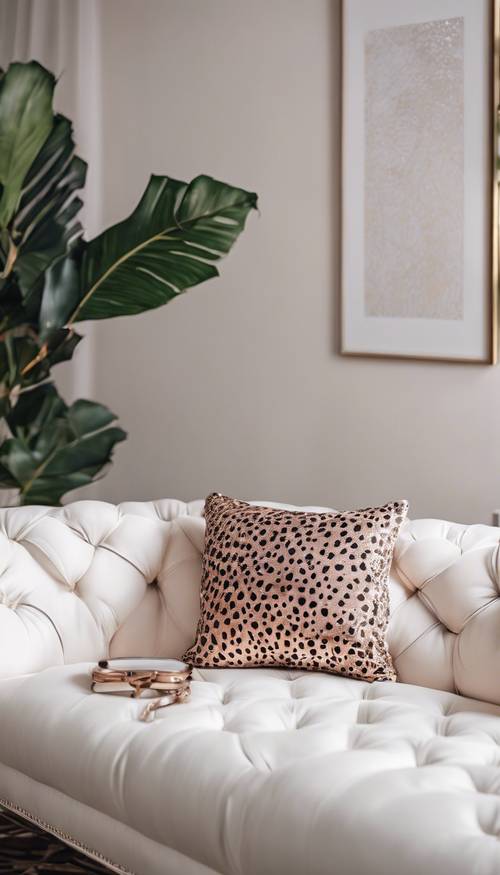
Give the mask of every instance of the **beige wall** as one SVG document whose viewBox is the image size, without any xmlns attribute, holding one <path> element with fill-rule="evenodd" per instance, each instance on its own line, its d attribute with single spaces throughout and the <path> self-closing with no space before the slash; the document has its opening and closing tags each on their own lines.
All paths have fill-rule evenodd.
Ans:
<svg viewBox="0 0 500 875">
<path fill-rule="evenodd" d="M 440 516 L 467 521 L 489 521 L 492 508 L 500 504 L 500 372 L 499 368 L 341 358 L 338 354 L 340 70 L 339 3 L 332 0 L 101 0 L 104 92 L 103 218 L 111 223 L 132 209 L 152 170 L 187 179 L 204 172 L 259 192 L 261 209 L 222 268 L 222 278 L 195 289 L 166 308 L 137 317 L 99 324 L 95 334 L 95 398 L 110 404 L 130 433 L 128 442 L 118 448 L 115 467 L 98 486 L 98 496 L 112 500 L 169 496 L 192 498 L 214 490 L 242 496 L 347 507 L 407 496 L 413 516 Z"/>
</svg>

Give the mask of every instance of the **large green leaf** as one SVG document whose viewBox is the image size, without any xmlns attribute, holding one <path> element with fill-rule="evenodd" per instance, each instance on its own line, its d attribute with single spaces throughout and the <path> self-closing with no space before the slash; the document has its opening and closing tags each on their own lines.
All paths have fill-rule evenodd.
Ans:
<svg viewBox="0 0 500 875">
<path fill-rule="evenodd" d="M 36 290 L 36 284 L 40 284 L 38 291 L 42 291 L 41 284 L 44 272 L 59 258 L 66 253 L 73 243 L 80 236 L 82 229 L 76 217 L 83 203 L 74 193 L 85 185 L 87 164 L 75 155 L 71 122 L 63 116 L 56 116 L 52 130 L 31 166 L 24 182 L 19 208 L 13 221 L 12 236 L 18 251 L 14 269 L 26 299 Z"/>
<path fill-rule="evenodd" d="M 57 261 L 48 268 L 45 273 L 38 322 L 41 339 L 46 339 L 54 330 L 64 326 L 79 300 L 79 282 L 80 278 L 77 260 L 72 255 Z"/>
<path fill-rule="evenodd" d="M 199 176 L 188 185 L 167 177 L 152 176 L 140 203 L 129 218 L 109 229 L 89 243 L 83 254 L 81 273 L 80 300 L 69 321 L 106 318 L 139 313 L 162 305 L 186 289 L 217 275 L 218 271 L 213 263 L 228 252 L 243 229 L 247 215 L 257 204 L 257 195 L 204 176 Z"/>
<path fill-rule="evenodd" d="M 105 465 L 110 463 L 115 444 L 125 439 L 126 433 L 118 427 L 108 427 L 115 417 L 105 406 L 81 400 L 68 407 L 60 397 L 52 384 L 45 384 L 21 395 L 17 404 L 6 420 L 13 436 L 0 446 L 0 484 L 19 487 L 22 504 L 45 504 L 58 505 L 66 492 L 87 485 L 93 481 Z"/>
<path fill-rule="evenodd" d="M 0 81 L 0 183 L 3 187 L 0 203 L 0 227 L 7 227 L 16 210 L 25 177 L 32 163 L 51 130 L 53 122 L 52 99 L 55 82 L 54 76 L 37 63 L 33 62 L 29 64 L 14 63 L 10 65 Z"/>
</svg>

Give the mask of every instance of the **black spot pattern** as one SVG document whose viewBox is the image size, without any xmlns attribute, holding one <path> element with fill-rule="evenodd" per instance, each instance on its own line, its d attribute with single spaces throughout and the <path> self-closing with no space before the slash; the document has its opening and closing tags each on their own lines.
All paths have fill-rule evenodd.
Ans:
<svg viewBox="0 0 500 875">
<path fill-rule="evenodd" d="M 200 667 L 279 666 L 304 670 L 324 670 L 369 681 L 396 679 L 385 638 L 389 614 L 388 576 L 395 542 L 407 512 L 407 502 L 399 501 L 379 507 L 336 514 L 284 510 L 255 506 L 217 494 L 207 497 L 205 507 L 206 531 L 201 590 L 201 611 L 195 643 L 184 656 L 185 661 Z"/>
</svg>

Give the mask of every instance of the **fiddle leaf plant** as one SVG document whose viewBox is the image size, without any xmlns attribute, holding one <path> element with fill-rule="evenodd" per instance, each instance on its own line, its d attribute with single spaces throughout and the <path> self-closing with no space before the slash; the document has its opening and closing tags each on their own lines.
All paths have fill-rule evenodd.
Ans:
<svg viewBox="0 0 500 875">
<path fill-rule="evenodd" d="M 0 489 L 16 490 L 17 504 L 60 504 L 66 492 L 92 483 L 110 463 L 115 445 L 126 438 L 126 433 L 113 423 L 117 417 L 101 404 L 84 399 L 67 406 L 52 381 L 52 366 L 70 359 L 82 338 L 75 328 L 77 322 L 137 314 L 164 305 L 188 289 L 218 275 L 217 261 L 228 253 L 244 228 L 248 213 L 257 206 L 257 195 L 205 176 L 198 176 L 189 183 L 153 174 L 134 213 L 88 242 L 77 216 L 83 202 L 77 193 L 85 184 L 87 164 L 76 155 L 71 121 L 52 110 L 55 77 L 37 62 L 11 64 L 6 72 L 0 71 L 0 423 Z"/>
</svg>

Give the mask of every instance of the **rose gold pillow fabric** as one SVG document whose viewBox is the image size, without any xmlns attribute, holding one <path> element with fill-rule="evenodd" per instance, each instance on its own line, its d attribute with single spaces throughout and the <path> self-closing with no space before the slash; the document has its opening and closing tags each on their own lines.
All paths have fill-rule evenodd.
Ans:
<svg viewBox="0 0 500 875">
<path fill-rule="evenodd" d="M 395 541 L 407 511 L 407 502 L 398 501 L 379 507 L 335 514 L 284 510 L 250 505 L 241 501 L 215 494 L 208 497 L 205 505 L 206 533 L 201 590 L 201 611 L 195 644 L 184 654 L 184 660 L 198 667 L 282 666 L 287 668 L 329 671 L 369 681 L 395 679 L 395 673 L 385 639 L 389 613 L 388 577 Z"/>
</svg>

